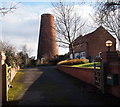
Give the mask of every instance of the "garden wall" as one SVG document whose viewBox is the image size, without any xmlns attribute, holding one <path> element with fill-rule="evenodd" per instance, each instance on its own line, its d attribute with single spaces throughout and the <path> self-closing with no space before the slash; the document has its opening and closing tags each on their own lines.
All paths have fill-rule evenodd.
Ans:
<svg viewBox="0 0 120 107">
<path fill-rule="evenodd" d="M 116 50 L 115 52 L 113 51 L 109 52 L 102 52 L 102 60 L 103 68 L 102 66 L 103 71 L 105 74 L 103 75 L 104 79 L 103 83 L 102 81 L 102 85 L 103 87 L 105 92 L 103 93 L 109 93 L 115 96 L 120 98 L 120 55 Z M 85 82 L 90 84 L 95 85 L 94 74 L 94 69 L 88 68 L 84 68 L 72 67 L 64 65 L 59 65 L 58 64 L 57 69 L 66 73 L 75 77 L 76 78 L 77 78 Z"/>
<path fill-rule="evenodd" d="M 87 83 L 94 85 L 95 82 L 94 77 L 94 69 L 90 68 L 81 68 L 75 67 L 71 67 L 64 65 L 59 65 L 58 64 L 57 69 L 66 73 L 81 80 Z"/>
</svg>

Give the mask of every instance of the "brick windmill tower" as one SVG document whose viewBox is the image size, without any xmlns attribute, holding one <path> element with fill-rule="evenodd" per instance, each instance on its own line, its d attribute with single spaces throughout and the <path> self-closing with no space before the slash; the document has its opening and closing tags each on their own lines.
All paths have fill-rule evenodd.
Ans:
<svg viewBox="0 0 120 107">
<path fill-rule="evenodd" d="M 37 59 L 40 59 L 40 61 L 42 57 L 43 58 L 46 60 L 49 60 L 53 58 L 57 55 L 58 55 L 58 46 L 56 40 L 56 34 L 54 22 L 54 16 L 53 16 L 50 14 L 42 14 L 41 17 L 41 21 L 40 30 L 39 37 L 38 50 Z"/>
</svg>

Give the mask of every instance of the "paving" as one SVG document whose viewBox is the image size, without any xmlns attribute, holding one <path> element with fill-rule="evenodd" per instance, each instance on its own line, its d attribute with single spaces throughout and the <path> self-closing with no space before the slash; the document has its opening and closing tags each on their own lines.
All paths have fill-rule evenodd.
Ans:
<svg viewBox="0 0 120 107">
<path fill-rule="evenodd" d="M 26 87 L 24 91 L 18 98 L 19 102 L 16 106 L 43 106 L 49 105 L 47 106 L 59 105 L 80 105 L 120 105 L 120 99 L 117 98 L 109 94 L 102 94 L 98 89 L 75 78 L 60 71 L 56 70 L 56 66 L 41 66 L 43 67 L 34 68 L 30 68 L 25 70 L 24 72 L 25 72 L 23 80 L 23 84 L 24 83 Z"/>
</svg>

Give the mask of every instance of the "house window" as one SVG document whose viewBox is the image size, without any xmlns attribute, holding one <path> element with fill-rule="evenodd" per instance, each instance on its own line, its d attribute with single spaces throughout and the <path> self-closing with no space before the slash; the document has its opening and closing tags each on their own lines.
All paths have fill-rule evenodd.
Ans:
<svg viewBox="0 0 120 107">
<path fill-rule="evenodd" d="M 73 57 L 71 53 L 70 55 L 70 59 L 73 59 Z"/>
<path fill-rule="evenodd" d="M 75 53 L 75 59 L 79 59 L 80 58 L 80 54 L 79 53 Z"/>
<path fill-rule="evenodd" d="M 99 52 L 99 57 L 103 56 L 102 55 L 102 52 Z"/>
<path fill-rule="evenodd" d="M 80 58 L 86 58 L 86 52 L 80 52 Z"/>
</svg>

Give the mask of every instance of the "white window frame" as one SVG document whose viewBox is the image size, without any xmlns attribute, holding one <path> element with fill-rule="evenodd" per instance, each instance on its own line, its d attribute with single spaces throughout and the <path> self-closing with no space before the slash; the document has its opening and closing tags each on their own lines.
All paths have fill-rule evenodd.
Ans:
<svg viewBox="0 0 120 107">
<path fill-rule="evenodd" d="M 80 55 L 79 53 L 75 53 L 75 59 L 76 59 L 81 56 Z"/>
<path fill-rule="evenodd" d="M 86 58 L 86 52 L 80 52 L 80 59 L 82 57 Z"/>
</svg>

